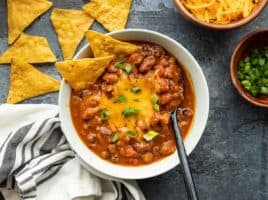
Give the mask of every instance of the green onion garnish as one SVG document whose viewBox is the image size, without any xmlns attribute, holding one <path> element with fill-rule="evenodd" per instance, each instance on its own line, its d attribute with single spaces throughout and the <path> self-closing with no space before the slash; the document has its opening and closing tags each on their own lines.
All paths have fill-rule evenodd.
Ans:
<svg viewBox="0 0 268 200">
<path fill-rule="evenodd" d="M 153 107 L 154 110 L 156 111 L 160 111 L 160 105 L 158 104 L 154 104 Z"/>
<path fill-rule="evenodd" d="M 253 49 L 253 50 L 250 55 L 240 61 L 239 64 L 237 74 L 240 81 L 245 90 L 249 92 L 254 96 L 257 96 L 261 94 L 268 95 L 268 46 L 261 50 Z"/>
<path fill-rule="evenodd" d="M 106 109 L 102 109 L 101 111 L 101 115 L 100 116 L 102 121 L 104 121 L 108 120 L 109 116 L 109 111 Z"/>
<path fill-rule="evenodd" d="M 137 93 L 141 92 L 141 88 L 136 86 L 131 88 L 131 92 L 136 93 Z"/>
<path fill-rule="evenodd" d="M 123 61 L 118 61 L 113 65 L 117 68 L 122 69 L 128 74 L 130 74 L 132 71 L 132 66 L 130 64 Z"/>
<path fill-rule="evenodd" d="M 127 100 L 125 96 L 121 95 L 117 98 L 116 102 L 123 103 L 127 102 Z"/>
<path fill-rule="evenodd" d="M 152 103 L 155 104 L 158 102 L 159 98 L 157 95 L 153 95 L 151 98 Z"/>
<path fill-rule="evenodd" d="M 139 109 L 131 108 L 127 108 L 123 110 L 122 115 L 125 117 L 134 116 L 132 115 L 136 115 L 141 111 Z"/>
<path fill-rule="evenodd" d="M 153 105 L 153 109 L 156 111 L 160 111 L 160 105 L 158 104 L 159 98 L 157 95 L 153 95 L 151 98 L 152 103 Z"/>
<path fill-rule="evenodd" d="M 120 134 L 119 133 L 115 133 L 111 138 L 111 142 L 114 143 L 115 143 L 119 140 L 120 136 Z"/>
<path fill-rule="evenodd" d="M 143 136 L 144 139 L 149 142 L 150 141 L 154 139 L 155 137 L 159 135 L 159 133 L 155 131 L 151 130 L 149 131 L 145 134 Z"/>
<path fill-rule="evenodd" d="M 130 130 L 125 133 L 130 137 L 134 137 L 132 138 L 137 137 L 137 132 L 133 130 Z"/>
</svg>

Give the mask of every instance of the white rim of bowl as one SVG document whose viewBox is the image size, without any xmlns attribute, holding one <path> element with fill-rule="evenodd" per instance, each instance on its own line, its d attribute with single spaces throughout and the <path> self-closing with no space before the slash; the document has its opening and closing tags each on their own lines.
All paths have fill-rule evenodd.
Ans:
<svg viewBox="0 0 268 200">
<path fill-rule="evenodd" d="M 61 127 L 72 149 L 78 154 L 80 159 L 81 159 L 86 163 L 93 169 L 113 178 L 128 179 L 143 179 L 152 177 L 160 175 L 174 168 L 179 164 L 179 160 L 177 156 L 177 151 L 170 155 L 160 160 L 153 163 L 147 165 L 135 166 L 125 166 L 114 164 L 102 159 L 87 147 L 84 143 L 80 138 L 72 122 L 70 111 L 69 103 L 70 99 L 66 99 L 66 95 L 63 95 L 63 91 L 67 91 L 67 96 L 70 97 L 71 90 L 68 84 L 63 79 L 61 85 L 59 96 L 59 114 L 62 125 Z M 201 68 L 199 64 L 187 49 L 183 47 L 180 43 L 169 37 L 157 32 L 149 30 L 143 29 L 125 29 L 121 30 L 109 33 L 107 35 L 115 37 L 119 34 L 132 34 L 139 33 L 146 34 L 148 38 L 140 39 L 146 42 L 150 39 L 148 39 L 149 35 L 153 35 L 159 38 L 166 40 L 171 43 L 173 43 L 177 46 L 182 50 L 184 54 L 189 57 L 195 66 L 197 71 L 200 76 L 201 82 L 200 82 L 203 86 L 204 91 L 201 91 L 205 97 L 204 108 L 208 108 L 202 111 L 202 119 L 201 126 L 196 137 L 192 138 L 194 145 L 187 145 L 195 122 L 193 122 L 190 132 L 186 138 L 185 143 L 185 147 L 188 156 L 192 152 L 199 142 L 206 126 L 208 117 L 209 109 L 209 92 L 207 83 L 205 77 Z M 73 60 L 80 58 L 80 56 L 86 49 L 90 47 L 90 44 L 86 44 L 74 57 Z M 196 99 L 196 103 L 195 107 L 197 108 L 197 96 Z M 61 105 L 62 102 L 67 102 L 63 105 Z M 196 90 L 195 85 L 194 86 L 194 90 Z M 187 69 L 187 66 L 183 66 Z"/>
</svg>

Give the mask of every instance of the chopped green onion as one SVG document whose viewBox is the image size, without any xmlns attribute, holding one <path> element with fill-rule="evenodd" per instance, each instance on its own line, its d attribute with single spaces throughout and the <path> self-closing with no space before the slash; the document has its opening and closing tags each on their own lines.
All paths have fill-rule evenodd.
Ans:
<svg viewBox="0 0 268 200">
<path fill-rule="evenodd" d="M 160 98 L 156 95 L 153 95 L 151 98 L 152 103 L 153 105 L 153 109 L 156 111 L 160 111 L 160 107 L 158 103 L 159 99 Z"/>
<path fill-rule="evenodd" d="M 101 116 L 100 116 L 102 121 L 104 121 L 108 120 L 109 116 L 109 111 L 106 109 L 102 109 L 101 112 Z"/>
<path fill-rule="evenodd" d="M 136 86 L 131 88 L 131 92 L 136 93 L 137 93 L 141 92 L 141 88 Z"/>
<path fill-rule="evenodd" d="M 237 74 L 238 78 L 241 82 L 241 83 L 245 90 L 252 94 L 253 96 L 257 96 L 261 94 L 267 95 L 268 93 L 268 61 L 268 47 L 264 47 L 266 48 L 260 50 L 254 49 L 253 49 L 251 54 L 244 59 L 240 60 L 239 63 Z"/>
<path fill-rule="evenodd" d="M 133 93 L 137 93 L 141 92 L 141 88 L 136 86 L 134 87 L 132 87 L 131 90 Z"/>
<path fill-rule="evenodd" d="M 268 95 L 268 87 L 261 87 L 260 89 L 260 93 L 263 94 Z"/>
<path fill-rule="evenodd" d="M 153 107 L 154 110 L 156 111 L 160 111 L 160 105 L 158 104 L 154 104 Z"/>
<path fill-rule="evenodd" d="M 117 68 L 122 69 L 123 67 L 124 62 L 122 61 L 118 61 L 113 65 Z"/>
<path fill-rule="evenodd" d="M 130 64 L 123 61 L 118 61 L 113 65 L 117 68 L 122 69 L 128 74 L 130 74 L 132 71 L 132 66 Z"/>
<path fill-rule="evenodd" d="M 141 111 L 139 109 L 131 108 L 127 108 L 123 110 L 122 115 L 125 117 L 134 116 L 132 115 L 136 115 Z"/>
<path fill-rule="evenodd" d="M 111 142 L 114 143 L 115 143 L 119 140 L 120 136 L 120 134 L 119 133 L 115 133 L 111 138 Z"/>
<path fill-rule="evenodd" d="M 130 64 L 126 63 L 124 67 L 125 72 L 128 74 L 130 74 L 132 71 L 132 66 Z"/>
<path fill-rule="evenodd" d="M 130 137 L 134 137 L 132 138 L 137 137 L 137 132 L 134 130 L 130 130 L 125 133 Z"/>
<path fill-rule="evenodd" d="M 125 96 L 121 95 L 117 98 L 117 100 L 116 101 L 120 103 L 124 103 L 128 101 L 127 100 Z"/>
<path fill-rule="evenodd" d="M 151 98 L 152 103 L 155 104 L 158 102 L 159 98 L 157 95 L 153 95 Z"/>
<path fill-rule="evenodd" d="M 144 139 L 149 142 L 150 141 L 154 139 L 155 137 L 159 135 L 159 133 L 155 131 L 151 130 L 149 131 L 145 134 L 143 136 Z"/>
</svg>

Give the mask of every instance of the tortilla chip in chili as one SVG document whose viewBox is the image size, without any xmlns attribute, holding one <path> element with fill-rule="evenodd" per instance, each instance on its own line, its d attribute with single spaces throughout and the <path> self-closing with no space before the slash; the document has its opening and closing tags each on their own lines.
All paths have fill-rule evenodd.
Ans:
<svg viewBox="0 0 268 200">
<path fill-rule="evenodd" d="M 84 12 L 80 10 L 64 9 L 54 9 L 51 16 L 51 20 L 56 32 L 58 36 L 59 43 L 60 43 L 63 54 L 65 60 L 70 59 L 72 59 L 73 56 L 77 48 L 77 47 L 83 38 L 85 33 L 90 27 L 94 21 L 94 19 Z"/>
<path fill-rule="evenodd" d="M 15 58 L 11 60 L 11 65 L 10 86 L 9 91 L 7 99 L 7 103 L 12 103 L 10 104 L 21 102 L 21 101 L 47 93 L 51 92 L 58 91 L 60 86 L 60 82 L 57 80 L 41 72 L 28 63 L 22 59 Z"/>
<path fill-rule="evenodd" d="M 133 44 L 132 44 L 114 39 L 111 37 L 101 33 L 90 30 L 85 33 L 87 38 L 89 42 L 94 55 L 94 57 L 101 57 L 105 56 L 114 55 L 118 58 L 126 56 L 139 50 L 139 47 Z"/>
<path fill-rule="evenodd" d="M 8 11 L 8 44 L 12 44 L 16 39 L 22 33 L 24 29 L 30 25 L 34 20 L 45 12 L 53 5 L 52 2 L 45 0 L 9 0 L 7 1 Z"/>
<path fill-rule="evenodd" d="M 132 2 L 132 0 L 91 0 L 90 2 L 83 7 L 83 10 L 93 17 L 99 22 L 109 31 L 113 31 L 123 29 L 125 28 L 127 22 L 130 9 Z"/>
<path fill-rule="evenodd" d="M 30 35 L 22 33 L 21 35 L 14 44 L 1 55 L 0 56 L 0 64 L 10 63 L 12 58 L 21 58 L 25 60 L 26 62 L 31 63 L 45 63 L 56 62 L 57 60 L 50 48 L 47 40 L 45 37 L 35 36 Z"/>
<path fill-rule="evenodd" d="M 56 67 L 60 73 L 73 89 L 78 90 L 84 89 L 88 87 L 89 85 L 94 84 L 97 80 L 103 73 L 113 59 L 115 57 L 111 56 L 106 56 L 108 57 L 94 58 L 87 58 L 76 60 L 70 60 L 59 62 L 56 63 Z"/>
</svg>

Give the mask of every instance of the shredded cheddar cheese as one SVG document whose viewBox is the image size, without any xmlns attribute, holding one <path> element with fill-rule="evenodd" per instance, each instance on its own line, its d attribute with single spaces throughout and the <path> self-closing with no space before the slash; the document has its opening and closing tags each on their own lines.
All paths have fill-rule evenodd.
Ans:
<svg viewBox="0 0 268 200">
<path fill-rule="evenodd" d="M 187 9 L 197 18 L 207 23 L 224 24 L 228 24 L 234 21 L 241 20 L 239 19 L 245 18 L 250 15 L 250 14 L 256 6 L 259 1 L 260 0 L 182 0 L 182 2 Z"/>
<path fill-rule="evenodd" d="M 109 111 L 109 115 L 108 122 L 112 130 L 115 131 L 121 128 L 125 128 L 125 130 L 136 130 L 136 124 L 139 119 L 145 120 L 148 124 L 150 119 L 153 112 L 153 105 L 151 101 L 151 97 L 155 94 L 155 85 L 153 79 L 133 79 L 129 77 L 125 76 L 121 76 L 120 80 L 115 84 L 112 98 L 107 97 L 104 93 L 102 94 L 99 106 L 100 109 L 106 109 Z M 125 117 L 122 113 L 124 110 L 129 108 L 138 109 L 139 113 L 136 115 Z M 140 92 L 136 93 L 131 90 L 134 87 L 138 87 L 142 90 Z M 125 99 L 123 103 L 118 102 L 117 100 L 119 96 L 124 96 Z"/>
</svg>

